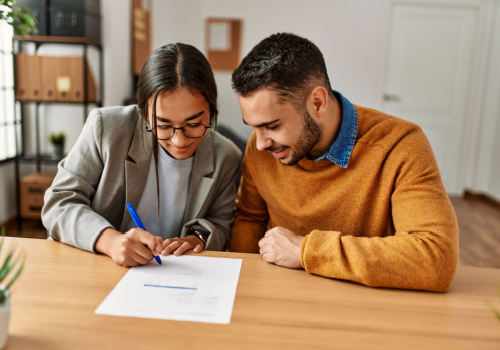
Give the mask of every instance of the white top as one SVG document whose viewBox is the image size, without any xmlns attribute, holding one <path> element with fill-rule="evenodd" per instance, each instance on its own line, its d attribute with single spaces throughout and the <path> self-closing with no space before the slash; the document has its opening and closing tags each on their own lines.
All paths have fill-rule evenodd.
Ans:
<svg viewBox="0 0 500 350">
<path fill-rule="evenodd" d="M 136 210 L 146 230 L 155 235 L 160 236 L 165 239 L 180 236 L 182 221 L 184 215 L 189 187 L 189 181 L 193 163 L 193 157 L 183 160 L 172 158 L 160 145 L 159 150 L 158 174 L 159 178 L 160 200 L 160 213 L 158 222 L 158 212 L 156 178 L 154 157 L 151 158 L 150 168 L 145 188 Z M 128 229 L 130 229 L 136 226 L 132 219 Z"/>
</svg>

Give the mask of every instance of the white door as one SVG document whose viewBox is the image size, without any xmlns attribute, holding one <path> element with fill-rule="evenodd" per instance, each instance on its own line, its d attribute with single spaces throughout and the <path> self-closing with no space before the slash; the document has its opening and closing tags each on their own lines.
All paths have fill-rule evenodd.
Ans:
<svg viewBox="0 0 500 350">
<path fill-rule="evenodd" d="M 470 101 L 472 72 L 479 29 L 479 12 L 477 8 L 443 3 L 393 2 L 392 7 L 390 50 L 383 108 L 385 112 L 416 123 L 422 128 L 432 145 L 446 190 L 451 194 L 462 194 L 464 178 L 463 170 L 465 126 Z"/>
</svg>

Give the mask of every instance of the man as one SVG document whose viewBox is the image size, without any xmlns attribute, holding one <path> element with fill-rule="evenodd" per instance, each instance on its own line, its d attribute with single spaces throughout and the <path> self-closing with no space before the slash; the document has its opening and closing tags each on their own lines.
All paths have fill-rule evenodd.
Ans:
<svg viewBox="0 0 500 350">
<path fill-rule="evenodd" d="M 243 176 L 238 196 L 236 216 L 232 229 L 231 251 L 240 252 L 259 252 L 265 261 L 289 268 L 302 268 L 313 274 L 358 282 L 369 286 L 444 291 L 448 289 L 454 277 L 458 258 L 458 232 L 456 216 L 443 186 L 432 150 L 419 126 L 375 110 L 351 104 L 345 97 L 331 88 L 323 56 L 317 47 L 308 40 L 292 34 L 281 33 L 269 36 L 254 47 L 232 75 L 233 88 L 237 91 L 244 122 L 255 129 L 248 142 L 242 170 Z"/>
</svg>

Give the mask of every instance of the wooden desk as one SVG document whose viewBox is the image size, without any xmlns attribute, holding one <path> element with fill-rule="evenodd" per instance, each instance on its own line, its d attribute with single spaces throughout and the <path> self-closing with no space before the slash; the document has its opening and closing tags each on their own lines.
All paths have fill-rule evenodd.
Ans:
<svg viewBox="0 0 500 350">
<path fill-rule="evenodd" d="M 372 288 L 349 282 L 329 279 L 311 275 L 302 270 L 291 270 L 264 263 L 259 255 L 205 252 L 207 256 L 243 258 L 243 262 L 231 322 L 227 325 L 96 315 L 94 311 L 129 269 L 114 264 L 110 258 L 82 251 L 57 242 L 23 238 L 6 238 L 7 245 L 16 244 L 26 250 L 28 255 L 24 271 L 12 290 L 12 308 L 7 349 L 166 349 L 431 349 L 500 349 L 500 323 L 485 304 L 486 297 L 500 309 L 497 287 L 500 283 L 500 269 L 459 268 L 452 286 L 447 293 L 436 293 Z"/>
</svg>

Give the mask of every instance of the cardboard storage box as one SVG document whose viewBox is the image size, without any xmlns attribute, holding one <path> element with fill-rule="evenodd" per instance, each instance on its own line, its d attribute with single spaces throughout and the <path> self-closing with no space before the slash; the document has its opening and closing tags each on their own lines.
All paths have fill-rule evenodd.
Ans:
<svg viewBox="0 0 500 350">
<path fill-rule="evenodd" d="M 41 212 L 44 202 L 44 196 L 45 192 L 51 185 L 56 173 L 45 173 L 36 173 L 21 177 L 19 181 L 20 191 L 20 217 L 27 219 L 41 219 Z"/>
<path fill-rule="evenodd" d="M 21 52 L 15 55 L 16 71 L 16 98 L 23 101 L 38 101 L 61 102 L 67 101 L 76 102 L 94 102 L 98 100 L 98 90 L 96 82 L 90 66 L 83 56 L 47 56 L 31 55 Z M 87 101 L 84 97 L 84 87 L 85 83 L 84 74 L 84 65 L 86 66 L 87 78 Z"/>
</svg>

